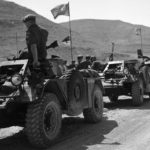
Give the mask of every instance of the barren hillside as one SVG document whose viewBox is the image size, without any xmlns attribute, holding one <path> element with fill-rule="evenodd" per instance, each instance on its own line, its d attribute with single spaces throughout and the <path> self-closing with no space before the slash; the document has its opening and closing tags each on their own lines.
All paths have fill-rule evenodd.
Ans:
<svg viewBox="0 0 150 150">
<path fill-rule="evenodd" d="M 75 20 L 71 22 L 72 28 L 73 31 L 77 31 L 88 40 L 95 41 L 96 43 L 100 48 L 101 49 L 101 45 L 105 45 L 102 48 L 105 48 L 104 51 L 110 51 L 111 49 L 111 43 L 114 42 L 115 44 L 115 51 L 118 53 L 136 53 L 136 50 L 141 47 L 141 43 L 140 36 L 137 36 L 136 33 L 136 28 L 140 26 L 138 25 L 136 25 L 120 21 L 121 20 L 100 20 L 88 19 L 85 19 L 81 20 Z M 149 52 L 150 48 L 150 28 L 145 26 L 141 26 L 142 32 L 142 41 L 144 53 Z M 60 23 L 65 27 L 67 27 L 67 23 Z"/>
<path fill-rule="evenodd" d="M 137 49 L 140 48 L 140 37 L 136 35 L 135 30 L 137 26 L 132 24 L 126 23 L 118 20 L 114 21 L 106 20 L 92 20 L 88 19 L 84 20 L 79 20 L 71 21 L 72 32 L 73 54 L 75 60 L 78 54 L 87 55 L 85 54 L 94 55 L 104 60 L 108 56 L 111 51 L 111 43 L 114 42 L 115 44 L 115 53 L 116 59 L 123 59 L 135 55 Z M 29 13 L 36 14 L 38 23 L 48 29 L 49 33 L 49 37 L 48 44 L 52 43 L 54 40 L 58 40 L 60 46 L 57 48 L 48 50 L 49 56 L 52 54 L 56 54 L 70 61 L 71 59 L 70 47 L 62 44 L 62 40 L 69 35 L 68 22 L 60 24 L 57 24 L 47 19 L 33 11 L 25 7 L 23 7 L 15 3 L 7 1 L 1 0 L 0 1 L 0 51 L 1 57 L 5 57 L 9 55 L 16 54 L 17 50 L 22 49 L 26 47 L 25 40 L 25 33 L 26 29 L 22 22 L 22 17 Z M 149 52 L 150 46 L 149 42 L 150 40 L 150 28 L 148 27 L 142 26 L 142 35 L 143 47 L 144 53 Z"/>
</svg>

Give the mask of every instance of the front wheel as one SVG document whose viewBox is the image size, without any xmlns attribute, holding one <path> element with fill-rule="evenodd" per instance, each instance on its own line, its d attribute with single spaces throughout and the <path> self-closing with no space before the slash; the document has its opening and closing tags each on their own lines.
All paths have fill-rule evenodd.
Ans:
<svg viewBox="0 0 150 150">
<path fill-rule="evenodd" d="M 144 81 L 140 80 L 138 81 L 134 83 L 133 82 L 132 89 L 132 101 L 134 106 L 139 106 L 143 104 L 143 99 L 144 91 L 143 82 Z"/>
<path fill-rule="evenodd" d="M 46 148 L 56 140 L 60 132 L 61 127 L 61 123 L 62 117 L 61 110 L 59 102 L 57 98 L 54 94 L 49 93 L 45 93 L 42 99 L 41 99 L 36 103 L 31 104 L 28 106 L 26 118 L 26 122 L 25 131 L 28 138 L 31 144 L 39 148 Z"/>
<path fill-rule="evenodd" d="M 83 113 L 84 117 L 87 122 L 95 123 L 100 121 L 102 119 L 103 113 L 103 99 L 102 92 L 98 85 L 95 85 L 94 90 L 93 88 L 93 92 L 91 96 L 92 102 L 92 107 L 90 108 L 84 109 Z"/>
</svg>

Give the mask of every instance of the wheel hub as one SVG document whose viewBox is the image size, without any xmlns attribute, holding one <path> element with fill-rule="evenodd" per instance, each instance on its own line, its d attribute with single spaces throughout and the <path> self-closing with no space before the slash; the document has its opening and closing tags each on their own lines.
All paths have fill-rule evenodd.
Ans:
<svg viewBox="0 0 150 150">
<path fill-rule="evenodd" d="M 94 103 L 94 107 L 97 113 L 98 111 L 99 113 L 99 102 L 97 98 L 95 96 Z"/>
<path fill-rule="evenodd" d="M 48 107 L 45 112 L 44 117 L 44 128 L 45 132 L 47 135 L 51 134 L 54 130 L 56 126 L 56 120 L 54 116 L 56 116 L 54 114 L 55 112 L 52 108 Z"/>
<path fill-rule="evenodd" d="M 74 90 L 74 95 L 77 100 L 79 99 L 81 94 L 80 90 L 80 86 L 78 85 L 77 85 Z"/>
</svg>

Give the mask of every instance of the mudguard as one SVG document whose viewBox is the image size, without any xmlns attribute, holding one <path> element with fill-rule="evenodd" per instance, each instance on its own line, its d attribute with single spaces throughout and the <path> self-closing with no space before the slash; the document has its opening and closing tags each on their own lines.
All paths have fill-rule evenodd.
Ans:
<svg viewBox="0 0 150 150">
<path fill-rule="evenodd" d="M 46 80 L 45 86 L 43 88 L 41 96 L 43 96 L 44 92 L 54 93 L 56 95 L 60 102 L 64 109 L 65 107 L 66 109 L 67 103 L 67 85 L 66 80 L 62 79 L 51 79 L 47 81 Z"/>
<path fill-rule="evenodd" d="M 99 86 L 102 92 L 102 94 L 105 94 L 105 90 L 103 86 L 100 78 L 96 78 L 95 83 L 96 84 Z"/>
</svg>

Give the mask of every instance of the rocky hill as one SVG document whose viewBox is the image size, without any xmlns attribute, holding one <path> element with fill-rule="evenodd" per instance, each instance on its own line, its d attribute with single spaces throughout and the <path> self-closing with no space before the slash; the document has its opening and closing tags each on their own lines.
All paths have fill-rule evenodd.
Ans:
<svg viewBox="0 0 150 150">
<path fill-rule="evenodd" d="M 137 49 L 140 48 L 140 37 L 136 35 L 135 30 L 137 26 L 132 24 L 126 23 L 118 20 L 114 21 L 106 20 L 96 20 L 85 19 L 81 20 L 77 20 L 71 21 L 72 35 L 73 55 L 75 60 L 78 54 L 86 55 L 87 54 L 91 55 L 95 55 L 101 59 L 105 60 L 110 54 L 111 50 L 111 43 L 114 42 L 115 44 L 115 55 L 116 59 L 120 59 L 127 58 L 131 56 L 135 55 Z M 71 60 L 71 56 L 70 47 L 61 43 L 62 40 L 69 35 L 68 22 L 60 24 L 57 24 L 47 19 L 33 11 L 25 7 L 23 7 L 13 2 L 6 1 L 0 0 L 0 53 L 0 57 L 5 57 L 9 55 L 16 54 L 17 50 L 22 49 L 26 47 L 25 40 L 25 33 L 26 29 L 22 21 L 22 17 L 30 13 L 37 15 L 37 22 L 41 25 L 48 29 L 49 35 L 48 44 L 54 42 L 52 41 L 57 40 L 59 44 L 58 48 L 48 50 L 49 55 L 54 54 L 58 55 L 69 61 Z M 149 52 L 150 46 L 149 42 L 150 40 L 150 28 L 148 27 L 142 26 L 143 47 L 144 53 Z"/>
</svg>

